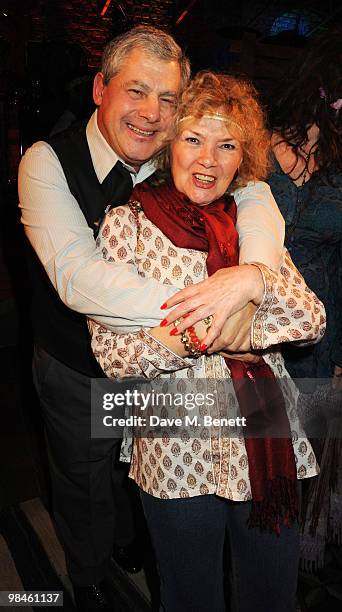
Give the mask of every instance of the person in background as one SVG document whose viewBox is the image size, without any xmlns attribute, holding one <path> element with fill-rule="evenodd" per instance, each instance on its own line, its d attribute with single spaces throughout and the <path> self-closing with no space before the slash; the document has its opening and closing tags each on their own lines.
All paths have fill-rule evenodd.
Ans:
<svg viewBox="0 0 342 612">
<path fill-rule="evenodd" d="M 158 325 L 164 315 L 159 306 L 177 292 L 176 288 L 158 283 L 154 278 L 144 278 L 124 263 L 105 261 L 95 243 L 100 221 L 108 209 L 128 200 L 134 185 L 143 181 L 155 171 L 152 159 L 167 143 L 179 94 L 189 78 L 189 62 L 173 39 L 166 33 L 150 27 L 140 26 L 110 42 L 104 52 L 101 71 L 95 76 L 93 96 L 97 109 L 87 124 L 64 132 L 47 142 L 35 143 L 25 154 L 20 165 L 19 192 L 22 220 L 28 240 L 32 246 L 31 265 L 33 300 L 33 321 L 35 340 L 34 377 L 43 412 L 50 457 L 54 515 L 64 546 L 68 571 L 73 584 L 78 609 L 108 608 L 103 585 L 115 541 L 120 537 L 120 547 L 130 543 L 124 518 L 116 523 L 112 463 L 117 446 L 114 440 L 92 439 L 90 433 L 91 402 L 90 397 L 91 378 L 103 375 L 92 353 L 85 315 L 90 315 L 106 325 Z M 279 255 L 283 239 L 283 221 L 267 184 L 260 182 L 237 190 L 238 220 L 241 224 L 241 261 L 248 261 L 248 247 L 255 239 L 265 250 L 266 263 L 276 270 L 279 265 Z M 218 335 L 225 319 L 240 307 L 234 296 L 235 278 L 220 276 L 220 299 L 212 303 L 214 319 L 211 335 Z M 240 312 L 241 323 L 252 318 L 247 312 Z M 205 285 L 199 293 L 205 298 L 207 290 Z"/>
<path fill-rule="evenodd" d="M 272 132 L 272 148 L 274 159 L 274 169 L 268 180 L 286 222 L 286 245 L 294 262 L 308 283 L 325 305 L 327 313 L 327 331 L 321 343 L 302 349 L 290 345 L 284 354 L 287 369 L 296 380 L 302 393 L 301 402 L 303 413 L 309 420 L 315 417 L 323 432 L 324 417 L 329 418 L 335 408 L 340 413 L 341 397 L 342 365 L 342 335 L 341 314 L 342 292 L 342 167 L 341 162 L 342 140 L 342 32 L 336 30 L 315 41 L 304 57 L 302 53 L 292 72 L 276 89 L 269 105 L 269 119 Z M 320 478 L 312 480 L 303 499 L 304 518 L 301 556 L 305 569 L 323 567 L 326 541 L 340 538 L 342 526 L 342 440 L 331 438 L 331 430 L 328 438 L 314 441 L 321 468 Z"/>
<path fill-rule="evenodd" d="M 238 612 L 269 610 L 274 612 L 294 611 L 299 552 L 297 480 L 318 474 L 315 457 L 296 416 L 296 388 L 291 382 L 280 353 L 270 350 L 257 357 L 245 353 L 292 340 L 317 341 L 324 332 L 324 307 L 308 288 L 287 254 L 283 253 L 280 273 L 274 274 L 260 260 L 260 250 L 255 242 L 254 263 L 238 265 L 238 234 L 236 230 L 236 206 L 231 194 L 236 189 L 261 178 L 267 171 L 269 141 L 261 109 L 251 86 L 232 77 L 205 72 L 197 75 L 183 93 L 174 120 L 174 138 L 159 160 L 161 172 L 134 190 L 130 203 L 109 211 L 100 229 L 98 243 L 105 260 L 124 262 L 144 277 L 180 287 L 192 286 L 219 270 L 230 269 L 240 296 L 240 308 L 250 308 L 254 314 L 242 355 L 225 351 L 208 355 L 204 340 L 211 317 L 190 326 L 186 317 L 187 332 L 178 334 L 180 321 L 170 325 L 168 314 L 159 326 L 110 330 L 90 319 L 88 323 L 95 356 L 106 375 L 115 379 L 137 377 L 158 381 L 152 389 L 167 394 L 192 382 L 203 392 L 205 380 L 216 399 L 214 408 L 201 404 L 200 415 L 222 416 L 263 414 L 262 422 L 285 423 L 281 437 L 273 438 L 263 430 L 263 437 L 244 439 L 242 432 L 231 438 L 224 427 L 199 427 L 194 434 L 185 421 L 176 433 L 164 426 L 159 434 L 152 425 L 134 438 L 130 474 L 140 488 L 144 510 L 156 555 L 161 585 L 161 609 L 167 612 L 220 612 L 224 611 L 223 549 L 227 529 L 231 554 L 234 609 Z M 164 419 L 174 416 L 171 406 L 161 407 Z M 222 382 L 232 380 L 229 393 Z M 161 414 L 151 407 L 148 415 Z M 124 444 L 124 453 L 129 455 L 130 449 Z"/>
</svg>

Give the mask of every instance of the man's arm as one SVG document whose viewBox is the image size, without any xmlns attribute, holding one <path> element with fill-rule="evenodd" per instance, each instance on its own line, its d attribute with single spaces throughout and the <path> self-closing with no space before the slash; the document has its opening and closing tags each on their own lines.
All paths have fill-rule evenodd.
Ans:
<svg viewBox="0 0 342 612">
<path fill-rule="evenodd" d="M 163 316 L 159 306 L 177 292 L 174 287 L 160 284 L 152 279 L 143 279 L 132 269 L 123 264 L 104 261 L 100 252 L 95 245 L 93 235 L 76 201 L 70 193 L 63 171 L 57 157 L 51 147 L 47 143 L 39 142 L 27 151 L 20 165 L 19 178 L 19 191 L 22 220 L 27 236 L 43 265 L 53 285 L 64 303 L 72 309 L 90 316 L 108 327 L 137 325 L 156 326 Z M 234 195 L 241 209 L 248 209 L 255 197 L 263 202 L 261 195 L 265 190 L 264 183 L 255 183 L 261 186 L 259 195 L 252 195 L 248 186 Z M 273 203 L 271 198 L 265 197 L 265 208 L 272 217 Z M 247 245 L 248 241 L 246 237 L 242 242 Z M 197 321 L 203 317 L 197 315 Z M 206 287 L 202 291 L 207 294 Z"/>
<path fill-rule="evenodd" d="M 285 223 L 269 186 L 265 182 L 264 181 L 249 182 L 247 186 L 236 190 L 233 194 L 237 207 L 237 230 L 239 234 L 239 263 L 241 264 L 259 261 L 265 264 L 273 271 L 278 272 L 282 258 L 285 230 Z"/>
<path fill-rule="evenodd" d="M 158 325 L 163 316 L 159 306 L 175 293 L 175 288 L 161 284 L 153 279 L 142 279 L 132 266 L 105 261 L 100 251 L 96 247 L 93 235 L 77 202 L 70 192 L 62 169 L 58 159 L 51 147 L 47 143 L 39 142 L 29 149 L 21 161 L 19 173 L 19 193 L 22 218 L 26 234 L 62 301 L 71 309 L 90 316 L 108 327 L 116 326 L 137 325 L 149 326 Z"/>
</svg>

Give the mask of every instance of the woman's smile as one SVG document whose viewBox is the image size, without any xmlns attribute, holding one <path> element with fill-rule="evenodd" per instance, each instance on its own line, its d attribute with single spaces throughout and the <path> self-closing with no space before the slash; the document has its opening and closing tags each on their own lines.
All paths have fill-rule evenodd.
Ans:
<svg viewBox="0 0 342 612">
<path fill-rule="evenodd" d="M 212 189 L 215 185 L 216 179 L 214 176 L 205 174 L 197 173 L 193 175 L 193 180 L 195 185 L 200 188 L 207 189 Z"/>
</svg>

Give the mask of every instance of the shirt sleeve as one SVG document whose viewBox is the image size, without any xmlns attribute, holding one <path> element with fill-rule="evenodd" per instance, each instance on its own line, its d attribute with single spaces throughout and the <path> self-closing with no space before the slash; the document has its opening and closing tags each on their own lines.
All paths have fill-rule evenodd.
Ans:
<svg viewBox="0 0 342 612">
<path fill-rule="evenodd" d="M 163 317 L 160 305 L 176 292 L 177 288 L 161 284 L 153 279 L 146 279 L 139 276 L 135 268 L 120 261 L 110 262 L 104 260 L 100 250 L 96 247 L 93 235 L 77 202 L 70 192 L 62 169 L 56 154 L 47 143 L 39 142 L 28 150 L 21 161 L 19 173 L 19 198 L 25 232 L 61 299 L 68 307 L 78 312 L 94 317 L 108 327 L 132 324 L 150 326 L 158 324 Z"/>
<path fill-rule="evenodd" d="M 240 255 L 239 264 L 257 261 L 264 264 L 276 273 L 280 268 L 284 243 L 285 223 L 270 189 L 264 181 L 248 182 L 246 187 L 235 190 L 233 194 L 237 207 L 237 229 L 239 236 Z"/>
<path fill-rule="evenodd" d="M 271 346 L 286 342 L 295 342 L 299 345 L 319 342 L 324 335 L 326 326 L 325 306 L 307 286 L 304 279 L 292 262 L 288 252 L 284 250 L 284 255 L 282 264 L 278 275 L 262 264 L 256 263 L 263 276 L 265 288 L 264 299 L 254 316 L 251 329 L 251 344 L 253 349 L 265 349 Z"/>
</svg>

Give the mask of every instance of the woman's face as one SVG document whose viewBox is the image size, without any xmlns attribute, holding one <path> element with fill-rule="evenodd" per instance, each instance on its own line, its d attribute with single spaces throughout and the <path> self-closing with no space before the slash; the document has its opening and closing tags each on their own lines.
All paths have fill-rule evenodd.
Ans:
<svg viewBox="0 0 342 612">
<path fill-rule="evenodd" d="M 187 120 L 171 145 L 171 171 L 176 188 L 193 202 L 201 206 L 205 206 L 223 195 L 232 181 L 243 157 L 242 145 L 238 139 L 232 137 L 223 121 L 205 116 L 200 119 Z"/>
</svg>

